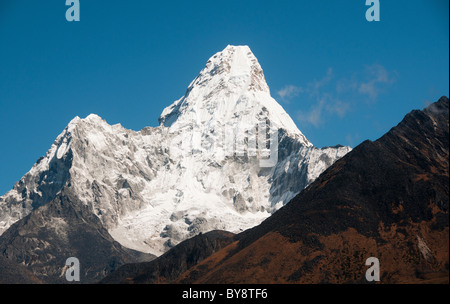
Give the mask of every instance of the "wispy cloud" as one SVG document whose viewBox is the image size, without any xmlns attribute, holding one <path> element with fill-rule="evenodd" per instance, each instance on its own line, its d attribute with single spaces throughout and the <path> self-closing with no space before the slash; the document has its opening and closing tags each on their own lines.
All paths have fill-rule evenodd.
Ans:
<svg viewBox="0 0 450 304">
<path fill-rule="evenodd" d="M 333 70 L 330 66 L 327 71 L 325 76 L 322 78 L 318 80 L 315 80 L 311 82 L 308 84 L 309 92 L 312 93 L 319 93 L 319 90 L 323 87 L 329 84 L 330 82 L 334 77 L 333 72 Z"/>
<path fill-rule="evenodd" d="M 282 101 L 289 103 L 290 100 L 300 99 L 303 104 L 309 104 L 309 108 L 304 108 L 298 112 L 297 117 L 302 123 L 309 124 L 318 127 L 328 119 L 335 117 L 344 118 L 349 111 L 356 107 L 361 98 L 371 102 L 375 102 L 381 93 L 396 81 L 395 73 L 389 71 L 381 65 L 377 64 L 365 66 L 364 70 L 351 74 L 349 78 L 340 78 L 336 77 L 333 68 L 328 68 L 324 76 L 319 79 L 312 80 L 304 86 L 288 85 L 277 92 Z"/>
<path fill-rule="evenodd" d="M 304 93 L 310 96 L 315 96 L 319 95 L 321 88 L 329 83 L 333 77 L 333 72 L 332 68 L 328 68 L 326 75 L 323 78 L 309 82 L 305 87 L 292 85 L 287 85 L 277 92 L 277 95 L 285 102 Z"/>
<path fill-rule="evenodd" d="M 350 79 L 343 78 L 336 81 L 336 92 L 339 94 L 345 94 L 345 93 L 357 91 L 359 84 L 355 76 L 355 75 Z"/>
<path fill-rule="evenodd" d="M 305 111 L 299 111 L 297 115 L 297 118 L 302 122 L 304 122 L 312 125 L 316 127 L 317 127 L 321 124 L 323 120 L 322 115 L 323 117 L 323 113 L 325 102 L 323 99 L 321 99 L 311 107 L 309 111 L 303 112 Z"/>
<path fill-rule="evenodd" d="M 332 116 L 336 115 L 342 119 L 350 109 L 350 104 L 342 101 L 338 99 L 334 96 L 327 93 L 322 94 L 318 95 L 316 101 L 312 105 L 308 111 L 298 111 L 297 117 L 300 121 L 308 123 L 316 127 L 320 126 L 324 121 L 324 117 L 327 113 Z"/>
<path fill-rule="evenodd" d="M 337 93 L 330 88 L 335 78 L 334 73 L 332 68 L 328 68 L 326 73 L 322 78 L 309 82 L 304 89 L 302 87 L 302 92 L 306 93 L 309 100 L 313 101 L 308 111 L 299 111 L 297 116 L 299 120 L 310 124 L 316 127 L 323 123 L 325 114 L 336 115 L 343 118 L 351 106 L 337 97 Z"/>
<path fill-rule="evenodd" d="M 336 99 L 331 103 L 327 104 L 327 106 L 326 108 L 329 113 L 335 114 L 339 116 L 341 118 L 343 118 L 349 110 L 350 108 L 350 104 L 346 102 L 341 101 L 341 100 Z"/>
<path fill-rule="evenodd" d="M 301 87 L 300 87 L 293 85 L 286 85 L 285 87 L 278 91 L 277 92 L 278 96 L 284 101 L 287 102 L 292 98 L 297 96 L 304 91 L 303 90 Z"/>
<path fill-rule="evenodd" d="M 354 133 L 356 134 L 347 134 L 346 137 L 347 144 L 351 146 L 352 147 L 354 147 L 360 143 L 360 137 L 359 133 Z"/>
<path fill-rule="evenodd" d="M 372 101 L 377 99 L 378 95 L 383 91 L 383 85 L 390 85 L 395 82 L 395 78 L 382 66 L 378 64 L 373 64 L 375 65 L 370 65 L 365 67 L 365 71 L 364 72 L 366 76 L 367 80 L 360 83 L 358 87 L 358 91 L 360 94 L 367 95 Z"/>
</svg>

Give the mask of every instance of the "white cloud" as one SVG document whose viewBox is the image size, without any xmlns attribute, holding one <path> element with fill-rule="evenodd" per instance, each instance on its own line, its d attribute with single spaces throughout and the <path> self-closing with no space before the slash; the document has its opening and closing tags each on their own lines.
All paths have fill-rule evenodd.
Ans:
<svg viewBox="0 0 450 304">
<path fill-rule="evenodd" d="M 301 93 L 303 92 L 303 88 L 292 85 L 287 85 L 282 89 L 277 92 L 277 93 L 283 101 L 286 101 L 292 98 L 297 96 Z"/>
<path fill-rule="evenodd" d="M 318 93 L 320 89 L 330 83 L 334 76 L 333 75 L 333 70 L 330 66 L 330 68 L 328 68 L 326 75 L 321 79 L 320 80 L 316 80 L 308 84 L 309 89 L 310 87 L 310 92 L 314 93 Z"/>
<path fill-rule="evenodd" d="M 301 111 L 298 113 L 297 118 L 302 122 L 310 124 L 316 127 L 317 127 L 322 123 L 323 119 L 323 111 L 325 103 L 324 99 L 320 100 L 315 104 L 311 107 L 310 111 L 306 112 Z"/>
<path fill-rule="evenodd" d="M 339 79 L 336 84 L 336 91 L 338 94 L 342 94 L 355 91 L 358 89 L 359 82 L 354 78 L 356 77 L 352 77 L 352 79 L 348 79 L 342 78 L 344 79 Z"/>
<path fill-rule="evenodd" d="M 342 101 L 336 98 L 335 96 L 328 93 L 320 93 L 308 112 L 302 111 L 298 112 L 297 118 L 301 121 L 312 125 L 317 127 L 324 122 L 324 118 L 325 114 L 336 115 L 342 118 L 346 115 L 350 108 L 350 104 Z"/>
<path fill-rule="evenodd" d="M 309 82 L 305 87 L 298 86 L 292 85 L 287 85 L 277 92 L 277 95 L 285 102 L 304 93 L 312 97 L 316 97 L 320 95 L 320 89 L 325 86 L 329 84 L 333 77 L 333 69 L 329 68 L 326 74 L 323 78 Z"/>
<path fill-rule="evenodd" d="M 324 122 L 326 114 L 332 115 L 336 115 L 342 118 L 350 108 L 350 105 L 338 98 L 337 93 L 332 85 L 334 78 L 333 68 L 328 68 L 325 76 L 318 80 L 315 80 L 307 84 L 306 89 L 303 89 L 304 93 L 308 94 L 309 98 L 313 103 L 308 111 L 300 111 L 297 116 L 300 121 L 317 127 Z"/>
<path fill-rule="evenodd" d="M 357 134 L 347 134 L 346 136 L 346 140 L 349 145 L 354 148 L 354 147 L 360 143 L 360 137 L 359 133 L 355 133 Z"/>
<path fill-rule="evenodd" d="M 336 114 L 341 118 L 343 118 L 350 108 L 350 104 L 348 103 L 343 102 L 340 100 L 335 100 L 329 104 L 328 103 L 326 108 L 328 112 L 332 114 Z"/>
<path fill-rule="evenodd" d="M 313 125 L 314 127 L 318 127 L 328 118 L 335 116 L 343 119 L 347 113 L 357 106 L 357 102 L 365 98 L 370 101 L 376 101 L 379 95 L 395 82 L 395 73 L 389 71 L 381 65 L 378 64 L 366 65 L 363 71 L 353 73 L 350 78 L 336 78 L 332 68 L 328 68 L 325 75 L 320 79 L 311 81 L 304 86 L 297 86 L 289 85 L 277 92 L 280 97 L 285 100 L 298 96 L 302 93 L 302 106 L 309 104 L 309 109 L 304 108 L 298 112 L 297 117 L 300 123 Z"/>
<path fill-rule="evenodd" d="M 373 64 L 375 65 L 366 66 L 364 73 L 367 79 L 365 82 L 361 82 L 358 87 L 358 92 L 361 94 L 366 95 L 372 100 L 376 100 L 378 96 L 383 90 L 383 85 L 390 85 L 395 82 L 395 78 L 386 70 L 386 68 L 378 64 Z"/>
</svg>

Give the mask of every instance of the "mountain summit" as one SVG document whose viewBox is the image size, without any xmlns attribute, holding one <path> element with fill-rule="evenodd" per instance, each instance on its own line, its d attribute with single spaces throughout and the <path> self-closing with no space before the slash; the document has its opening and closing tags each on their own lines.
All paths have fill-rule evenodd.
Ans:
<svg viewBox="0 0 450 304">
<path fill-rule="evenodd" d="M 269 88 L 265 80 L 263 71 L 258 61 L 248 46 L 232 46 L 228 45 L 223 51 L 216 54 L 208 60 L 205 67 L 189 86 L 184 96 L 163 111 L 159 121 L 164 126 L 180 129 L 193 122 L 206 127 L 211 127 L 219 125 L 231 125 L 238 128 L 247 129 L 257 123 L 255 119 L 263 117 L 271 122 L 274 126 L 300 138 L 303 145 L 308 146 L 313 146 L 302 134 L 290 117 L 278 103 L 271 97 Z"/>
<path fill-rule="evenodd" d="M 316 148 L 307 140 L 284 110 L 271 96 L 259 63 L 247 46 L 228 46 L 221 52 L 214 55 L 190 85 L 183 97 L 162 112 L 157 128 L 146 127 L 138 132 L 126 129 L 119 124 L 111 125 L 97 115 L 92 114 L 85 118 L 75 117 L 57 138 L 45 156 L 40 158 L 28 173 L 6 194 L 0 198 L 0 233 L 7 231 L 13 224 L 34 233 L 44 228 L 55 233 L 75 233 L 76 228 L 63 223 L 87 223 L 63 218 L 74 212 L 42 212 L 42 208 L 51 202 L 59 208 L 72 208 L 83 213 L 83 218 L 96 217 L 112 238 L 123 246 L 142 252 L 160 255 L 178 243 L 197 234 L 217 229 L 239 232 L 258 224 L 285 204 L 338 159 L 350 151 L 350 147 Z M 28 247 L 19 253 L 9 253 L 20 263 L 25 263 L 39 254 Z M 262 166 L 260 161 L 275 151 L 273 166 Z M 117 262 L 126 259 L 122 250 L 107 247 L 121 257 Z M 50 257 L 43 263 L 42 270 L 53 263 Z M 32 226 L 42 221 L 50 227 Z M 55 256 L 58 249 L 49 250 L 49 256 Z M 11 231 L 7 236 L 21 239 L 24 235 L 13 236 Z M 34 218 L 39 215 L 39 221 L 29 221 L 30 215 Z M 55 210 L 47 206 L 45 210 Z"/>
</svg>

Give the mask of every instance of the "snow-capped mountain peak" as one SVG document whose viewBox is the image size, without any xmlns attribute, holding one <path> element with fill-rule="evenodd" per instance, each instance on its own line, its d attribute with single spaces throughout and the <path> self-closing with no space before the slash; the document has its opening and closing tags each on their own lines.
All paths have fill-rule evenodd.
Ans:
<svg viewBox="0 0 450 304">
<path fill-rule="evenodd" d="M 85 208 L 97 216 L 114 239 L 126 247 L 159 255 L 177 243 L 199 233 L 217 229 L 237 232 L 257 225 L 290 200 L 334 162 L 350 151 L 349 147 L 318 149 L 309 142 L 282 107 L 272 98 L 261 67 L 248 46 L 229 46 L 210 58 L 205 67 L 189 86 L 184 96 L 163 111 L 157 128 L 147 127 L 138 132 L 126 129 L 119 124 L 111 125 L 94 113 L 84 118 L 75 117 L 57 138 L 49 150 L 9 192 L 0 198 L 0 234 L 15 222 L 54 199 L 64 189 L 69 188 Z M 261 132 L 270 129 L 270 145 L 272 149 L 272 134 L 276 133 L 276 161 L 269 167 L 261 166 L 255 154 L 251 154 L 251 136 L 256 128 L 259 134 L 268 135 Z M 223 135 L 230 129 L 243 140 L 229 142 L 223 141 Z M 232 149 L 248 152 L 225 154 L 218 153 L 231 145 Z M 258 142 L 258 148 L 262 151 L 269 140 L 263 136 L 264 142 Z"/>
<path fill-rule="evenodd" d="M 207 127 L 199 132 L 207 132 L 211 129 L 219 128 L 224 129 L 227 125 L 245 132 L 263 120 L 268 120 L 275 129 L 283 129 L 290 134 L 299 138 L 305 146 L 313 146 L 303 135 L 290 117 L 281 106 L 271 97 L 269 88 L 266 82 L 263 71 L 257 59 L 248 46 L 233 46 L 229 45 L 223 51 L 216 54 L 208 60 L 205 67 L 189 86 L 184 96 L 165 109 L 159 119 L 160 124 L 175 130 L 184 129 L 188 126 Z"/>
</svg>

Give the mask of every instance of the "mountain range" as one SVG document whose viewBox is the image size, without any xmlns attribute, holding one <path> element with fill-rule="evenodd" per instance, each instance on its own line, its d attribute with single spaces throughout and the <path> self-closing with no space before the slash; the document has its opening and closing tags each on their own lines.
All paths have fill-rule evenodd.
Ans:
<svg viewBox="0 0 450 304">
<path fill-rule="evenodd" d="M 147 127 L 139 131 L 127 130 L 119 124 L 111 125 L 97 115 L 73 119 L 57 138 L 48 151 L 0 200 L 0 283 L 66 283 L 67 258 L 76 257 L 81 263 L 81 283 L 309 283 L 366 283 L 367 259 L 375 258 L 380 261 L 380 283 L 448 283 L 449 269 L 449 160 L 449 100 L 445 96 L 421 110 L 413 110 L 396 126 L 376 141 L 366 140 L 353 149 L 339 145 L 318 149 L 307 139 L 280 105 L 272 97 L 257 59 L 247 46 L 228 46 L 208 60 L 204 68 L 188 87 L 185 94 L 162 112 L 158 127 Z"/>
<path fill-rule="evenodd" d="M 330 166 L 352 149 L 340 145 L 318 149 L 305 137 L 282 107 L 273 99 L 258 61 L 248 46 L 228 46 L 208 60 L 204 68 L 188 87 L 184 96 L 165 109 L 159 117 L 159 127 L 147 127 L 139 131 L 127 130 L 119 124 L 111 125 L 97 115 L 92 114 L 83 119 L 75 117 L 57 138 L 48 151 L 14 186 L 12 190 L 0 197 L 0 263 L 7 262 L 26 267 L 38 281 L 49 283 L 65 283 L 65 260 L 70 257 L 77 257 L 82 264 L 82 283 L 97 282 L 124 264 L 150 261 L 158 256 L 163 257 L 178 245 L 196 243 L 196 236 L 208 236 L 206 240 L 217 244 L 203 249 L 186 266 L 186 270 L 225 244 L 230 239 L 230 233 L 238 234 L 259 224 L 269 218 L 315 180 Z M 216 230 L 228 231 L 215 234 L 206 234 Z"/>
</svg>

